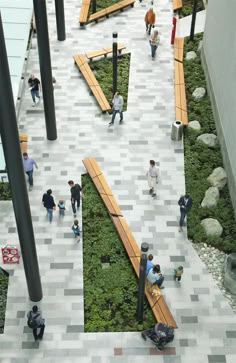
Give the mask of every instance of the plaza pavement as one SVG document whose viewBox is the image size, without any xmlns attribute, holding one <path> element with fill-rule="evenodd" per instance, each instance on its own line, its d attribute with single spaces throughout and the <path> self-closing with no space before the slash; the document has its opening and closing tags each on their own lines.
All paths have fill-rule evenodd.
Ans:
<svg viewBox="0 0 236 363">
<path fill-rule="evenodd" d="M 179 210 L 176 202 L 185 189 L 183 143 L 170 141 L 170 128 L 174 119 L 173 50 L 170 44 L 172 17 L 172 1 L 156 0 L 154 4 L 161 41 L 156 60 L 152 62 L 143 19 L 149 4 L 145 1 L 141 4 L 137 1 L 133 9 L 126 10 L 96 24 L 88 25 L 86 30 L 79 29 L 78 20 L 81 0 L 65 0 L 65 10 L 67 38 L 65 42 L 57 42 L 54 1 L 47 1 L 53 75 L 56 76 L 55 99 L 58 133 L 58 140 L 51 142 L 46 140 L 43 104 L 32 109 L 30 95 L 26 87 L 19 119 L 19 130 L 29 134 L 28 152 L 38 163 L 39 169 L 34 173 L 35 187 L 29 194 L 44 296 L 39 305 L 46 320 L 44 340 L 40 344 L 33 342 L 32 332 L 26 327 L 26 312 L 33 306 L 28 297 L 22 264 L 8 267 L 11 272 L 4 334 L 0 336 L 0 363 L 134 363 L 209 363 L 236 363 L 236 319 L 232 310 L 186 237 L 186 231 L 180 235 L 177 229 Z M 139 245 L 144 241 L 148 242 L 157 262 L 161 265 L 166 278 L 163 294 L 178 324 L 174 341 L 166 351 L 161 353 L 155 350 L 151 343 L 142 341 L 139 332 L 111 333 L 83 333 L 83 267 L 82 242 L 77 246 L 70 230 L 73 220 L 69 199 L 68 179 L 79 181 L 84 169 L 81 160 L 89 156 L 96 157 L 103 172 Z M 128 108 L 124 115 L 124 125 L 107 128 L 110 116 L 101 114 L 100 110 L 73 62 L 73 54 L 111 45 L 113 31 L 118 31 L 119 41 L 125 44 L 131 55 Z M 1 239 L 5 244 L 18 244 L 14 215 L 10 202 L 1 203 L 0 217 Z M 52 225 L 47 222 L 41 202 L 42 194 L 50 187 L 56 200 L 65 199 L 67 210 L 63 222 L 59 221 L 56 211 Z M 157 160 L 161 174 L 156 200 L 150 197 L 145 175 L 150 158 Z M 39 75 L 37 41 L 34 37 L 27 71 Z M 179 286 L 172 279 L 172 269 L 181 263 L 185 270 L 183 280 Z"/>
</svg>

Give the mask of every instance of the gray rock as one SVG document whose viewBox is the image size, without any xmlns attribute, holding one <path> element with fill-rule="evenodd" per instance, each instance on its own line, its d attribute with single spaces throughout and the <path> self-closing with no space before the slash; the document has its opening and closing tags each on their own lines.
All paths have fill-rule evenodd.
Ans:
<svg viewBox="0 0 236 363">
<path fill-rule="evenodd" d="M 220 237 L 223 231 L 223 229 L 221 225 L 218 220 L 211 218 L 207 218 L 201 221 L 201 225 L 202 225 L 207 236 L 211 236 Z"/>
<path fill-rule="evenodd" d="M 197 137 L 197 141 L 203 142 L 206 145 L 211 148 L 216 148 L 216 147 L 218 144 L 217 136 L 213 134 L 211 134 L 205 133 L 207 134 L 203 134 Z"/>
<path fill-rule="evenodd" d="M 199 100 L 205 97 L 206 93 L 206 89 L 202 87 L 197 87 L 199 88 L 196 88 L 192 94 L 192 95 L 195 100 Z"/>
<path fill-rule="evenodd" d="M 195 130 L 197 131 L 201 129 L 201 125 L 200 125 L 199 121 L 195 120 L 194 121 L 190 121 L 188 124 L 188 128 L 191 129 Z"/>
<path fill-rule="evenodd" d="M 228 255 L 225 261 L 224 268 L 224 285 L 232 294 L 236 295 L 236 253 L 233 253 Z"/>
<path fill-rule="evenodd" d="M 187 52 L 185 59 L 188 61 L 195 59 L 197 56 L 197 55 L 194 51 L 191 51 Z"/>
<path fill-rule="evenodd" d="M 225 170 L 221 167 L 217 167 L 219 168 L 215 168 L 212 173 L 207 179 L 207 180 L 212 186 L 216 187 L 221 190 L 222 190 L 227 183 L 227 176 Z"/>
<path fill-rule="evenodd" d="M 201 204 L 202 207 L 205 208 L 210 208 L 217 205 L 219 198 L 219 189 L 216 187 L 209 187 L 205 193 L 205 196 Z M 216 249 L 212 248 L 213 251 Z"/>
</svg>

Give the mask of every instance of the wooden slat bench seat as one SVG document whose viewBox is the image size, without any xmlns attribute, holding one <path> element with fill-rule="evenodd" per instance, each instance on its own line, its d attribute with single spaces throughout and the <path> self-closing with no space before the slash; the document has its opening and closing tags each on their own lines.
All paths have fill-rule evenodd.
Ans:
<svg viewBox="0 0 236 363">
<path fill-rule="evenodd" d="M 93 22 L 93 21 L 97 22 L 98 20 L 99 19 L 103 17 L 109 17 L 109 15 L 117 11 L 123 11 L 123 9 L 130 6 L 133 7 L 136 0 L 124 0 L 117 3 L 95 13 L 90 16 L 88 22 Z"/>
<path fill-rule="evenodd" d="M 184 38 L 176 37 L 174 41 L 174 59 L 181 62 L 183 61 L 183 54 L 184 42 Z"/>
<path fill-rule="evenodd" d="M 87 61 L 83 54 L 73 55 L 74 60 L 87 83 L 90 89 L 97 101 L 99 105 L 103 112 L 111 111 L 111 107 L 104 94 L 95 77 L 87 62 Z"/>
<path fill-rule="evenodd" d="M 173 10 L 175 11 L 181 8 L 182 8 L 183 4 L 182 5 L 182 0 L 173 0 Z"/>
<path fill-rule="evenodd" d="M 22 154 L 27 152 L 27 145 L 28 139 L 28 135 L 24 133 L 20 133 L 19 136 L 21 150 Z"/>
<path fill-rule="evenodd" d="M 82 26 L 87 23 L 87 21 L 89 10 L 90 4 L 90 0 L 82 0 L 81 8 L 80 12 L 80 16 L 79 20 L 80 26 Z"/>
<path fill-rule="evenodd" d="M 128 225 L 126 221 L 123 217 L 118 205 L 98 165 L 95 158 L 87 158 L 82 161 L 87 170 L 107 208 L 110 214 L 112 220 L 121 240 L 130 259 L 130 261 L 138 277 L 139 276 L 140 260 L 141 252 Z M 173 328 L 177 328 L 177 325 L 159 289 L 156 285 L 155 290 L 159 291 L 157 296 L 152 294 L 152 288 L 149 282 L 146 280 L 145 289 L 145 293 L 151 308 L 155 317 L 158 322 L 161 322 L 173 327 Z"/>
<path fill-rule="evenodd" d="M 86 56 L 91 62 L 93 58 L 101 56 L 108 57 L 106 56 L 110 53 L 112 53 L 112 47 L 108 47 L 110 48 L 104 48 L 89 52 L 85 53 Z M 121 54 L 122 50 L 126 48 L 127 47 L 123 44 L 118 44 L 117 47 L 119 54 Z"/>
<path fill-rule="evenodd" d="M 176 120 L 181 120 L 184 125 L 188 125 L 187 108 L 186 98 L 185 85 L 184 76 L 183 63 L 178 61 L 174 61 L 174 70 L 175 90 L 175 102 L 176 116 Z"/>
</svg>

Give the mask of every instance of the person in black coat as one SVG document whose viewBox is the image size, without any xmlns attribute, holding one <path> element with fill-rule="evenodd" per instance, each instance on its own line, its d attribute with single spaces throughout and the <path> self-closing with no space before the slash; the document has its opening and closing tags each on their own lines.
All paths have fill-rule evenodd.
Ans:
<svg viewBox="0 0 236 363">
<path fill-rule="evenodd" d="M 192 206 L 192 198 L 187 194 L 183 195 L 185 196 L 181 196 L 178 202 L 178 203 L 180 207 L 180 213 L 179 228 L 179 232 L 183 231 L 183 225 L 185 217 L 188 213 L 190 210 Z"/>
<path fill-rule="evenodd" d="M 53 214 L 53 210 L 54 210 L 56 206 L 54 200 L 54 199 L 51 194 L 52 194 L 52 190 L 50 189 L 44 194 L 43 195 L 42 202 L 44 206 L 47 210 L 49 220 L 50 224 L 52 222 Z"/>
</svg>

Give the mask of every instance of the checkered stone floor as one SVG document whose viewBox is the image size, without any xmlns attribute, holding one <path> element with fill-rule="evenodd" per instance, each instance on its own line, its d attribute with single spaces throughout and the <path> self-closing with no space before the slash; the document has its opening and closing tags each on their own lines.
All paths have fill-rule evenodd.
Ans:
<svg viewBox="0 0 236 363">
<path fill-rule="evenodd" d="M 236 317 L 186 237 L 186 232 L 179 234 L 177 227 L 179 210 L 177 204 L 178 197 L 185 191 L 183 143 L 170 141 L 170 128 L 174 119 L 173 50 L 170 44 L 172 20 L 172 1 L 164 0 L 155 1 L 154 8 L 157 15 L 156 23 L 160 32 L 161 42 L 155 62 L 151 60 L 149 44 L 145 33 L 144 16 L 149 6 L 148 1 L 136 2 L 134 8 L 87 26 L 86 30 L 79 29 L 78 20 L 81 0 L 65 0 L 65 9 L 67 38 L 65 42 L 57 42 L 54 1 L 47 2 L 53 74 L 57 81 L 54 91 L 58 132 L 58 139 L 54 142 L 46 140 L 43 104 L 32 109 L 30 95 L 26 87 L 19 119 L 19 129 L 29 135 L 28 152 L 38 162 L 39 168 L 34 174 L 35 187 L 29 195 L 44 296 L 43 300 L 39 303 L 46 321 L 44 340 L 39 344 L 33 342 L 32 334 L 26 326 L 25 313 L 33 306 L 28 297 L 22 264 L 9 267 L 11 273 L 6 313 L 5 334 L 0 336 L 0 363 L 73 363 L 143 363 L 146 359 L 150 363 L 236 363 Z M 166 278 L 164 296 L 180 328 L 176 332 L 174 342 L 162 353 L 155 350 L 151 343 L 142 341 L 140 333 L 84 333 L 83 270 L 82 242 L 76 244 L 70 230 L 73 220 L 69 199 L 68 179 L 79 181 L 84 169 L 81 159 L 89 156 L 96 157 L 111 188 L 139 245 L 144 241 L 150 243 L 150 251 L 161 266 Z M 128 109 L 124 116 L 124 124 L 108 128 L 110 116 L 102 115 L 72 59 L 74 54 L 112 45 L 112 31 L 118 31 L 119 42 L 124 43 L 131 54 Z M 6 244 L 18 244 L 14 214 L 10 203 L 1 203 L 0 217 L 1 239 Z M 56 200 L 65 199 L 67 211 L 62 222 L 56 212 L 51 226 L 47 221 L 41 202 L 42 195 L 48 188 L 52 189 Z M 150 159 L 157 160 L 161 175 L 156 200 L 150 197 L 145 173 Z M 37 41 L 34 37 L 27 72 L 39 75 Z M 186 268 L 183 280 L 179 286 L 172 279 L 172 269 L 180 263 Z"/>
</svg>

